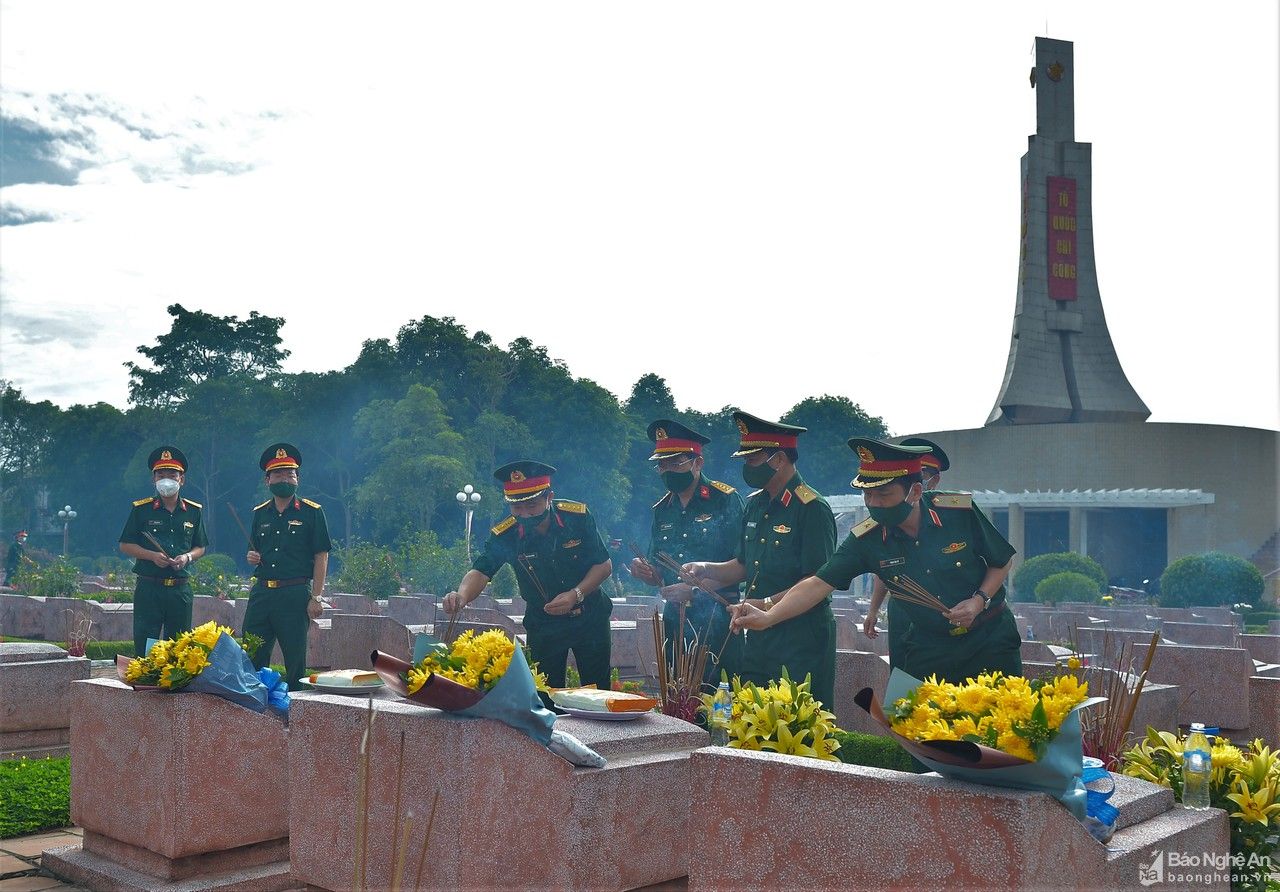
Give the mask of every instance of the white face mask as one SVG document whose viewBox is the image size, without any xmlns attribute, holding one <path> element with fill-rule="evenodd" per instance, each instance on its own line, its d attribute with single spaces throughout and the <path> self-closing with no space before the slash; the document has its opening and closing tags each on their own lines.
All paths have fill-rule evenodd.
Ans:
<svg viewBox="0 0 1280 892">
<path fill-rule="evenodd" d="M 178 481 L 170 478 L 162 478 L 156 481 L 155 486 L 157 493 L 164 498 L 169 498 L 177 495 L 180 489 L 180 485 Z"/>
</svg>

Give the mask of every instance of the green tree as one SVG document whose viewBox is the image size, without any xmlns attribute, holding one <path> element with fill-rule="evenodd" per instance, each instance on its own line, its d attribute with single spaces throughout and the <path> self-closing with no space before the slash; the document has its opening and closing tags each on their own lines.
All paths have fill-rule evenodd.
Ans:
<svg viewBox="0 0 1280 892">
<path fill-rule="evenodd" d="M 0 381 L 0 516 L 0 532 L 8 540 L 17 528 L 34 528 L 36 496 L 44 472 L 59 414 L 58 408 L 48 401 L 33 403 L 25 399 L 20 390 L 7 381 Z"/>
<path fill-rule="evenodd" d="M 1166 567 L 1160 579 L 1160 601 L 1162 606 L 1173 607 L 1232 605 L 1239 603 L 1257 604 L 1265 586 L 1258 567 L 1238 556 L 1218 551 L 1204 553 L 1183 556 Z"/>
<path fill-rule="evenodd" d="M 850 437 L 884 438 L 887 434 L 882 418 L 869 416 L 860 406 L 843 396 L 824 395 L 804 399 L 778 419 L 784 423 L 807 427 L 809 432 L 801 437 L 799 467 L 806 482 L 823 494 L 844 494 L 850 491 L 850 482 L 857 470 L 856 457 L 846 443 Z"/>
<path fill-rule="evenodd" d="M 179 304 L 173 304 L 166 309 L 173 318 L 170 331 L 160 336 L 154 345 L 137 347 L 137 351 L 152 364 L 150 369 L 128 361 L 130 402 L 155 407 L 173 407 L 182 403 L 192 389 L 205 382 L 220 378 L 244 376 L 261 379 L 279 371 L 281 363 L 290 353 L 281 346 L 279 330 L 285 321 L 283 317 L 262 316 L 254 310 L 245 321 L 235 316 L 218 317 L 201 311 L 189 311 Z"/>
<path fill-rule="evenodd" d="M 356 509 L 370 520 L 376 536 L 385 541 L 430 528 L 440 507 L 454 505 L 456 488 L 473 475 L 463 438 L 450 427 L 450 420 L 434 389 L 415 383 L 400 401 L 377 400 L 358 412 L 355 423 L 358 442 L 373 465 L 370 473 L 356 488 Z"/>
</svg>

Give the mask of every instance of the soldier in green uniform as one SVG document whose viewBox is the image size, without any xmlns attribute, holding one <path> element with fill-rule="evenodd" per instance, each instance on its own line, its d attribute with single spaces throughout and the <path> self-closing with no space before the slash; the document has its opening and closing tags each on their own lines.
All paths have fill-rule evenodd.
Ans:
<svg viewBox="0 0 1280 892">
<path fill-rule="evenodd" d="M 310 621 L 322 615 L 322 598 L 331 543 L 325 514 L 320 504 L 297 496 L 301 452 L 289 443 L 275 443 L 264 451 L 259 461 L 272 497 L 254 508 L 250 529 L 251 545 L 246 560 L 255 567 L 255 580 L 244 619 L 243 632 L 264 639 L 252 661 L 256 669 L 268 665 L 277 639 L 285 662 L 285 681 L 293 691 L 305 673 Z"/>
<path fill-rule="evenodd" d="M 853 485 L 862 489 L 871 517 L 854 527 L 830 561 L 814 576 L 791 589 L 768 614 L 743 605 L 735 607 L 734 627 L 764 628 L 805 610 L 863 573 L 873 572 L 887 584 L 899 583 L 904 576 L 915 581 L 950 608 L 946 613 L 903 601 L 909 621 L 899 667 L 920 680 L 932 675 L 958 683 L 988 670 L 1021 675 L 1020 639 L 1002 587 L 1014 550 L 965 493 L 923 492 L 920 456 L 927 448 L 896 446 L 861 437 L 849 440 L 861 463 Z"/>
<path fill-rule="evenodd" d="M 171 638 L 192 628 L 193 599 L 189 581 L 189 566 L 203 555 L 208 544 L 200 504 L 179 496 L 187 465 L 186 456 L 176 447 L 162 446 L 152 451 L 148 459 L 156 495 L 136 500 L 119 538 L 121 552 L 135 559 L 133 571 L 137 576 L 133 608 L 133 635 L 136 655 L 145 655 L 147 639 Z M 164 551 L 159 550 L 144 534 L 150 534 Z"/>
<path fill-rule="evenodd" d="M 730 617 L 725 607 L 705 592 L 695 590 L 679 580 L 675 572 L 656 561 L 660 551 L 682 564 L 693 561 L 721 562 L 731 559 L 736 553 L 743 512 L 743 500 L 733 486 L 704 477 L 702 449 L 711 440 L 676 421 L 661 419 L 650 424 L 647 433 L 656 446 L 649 460 L 655 462 L 666 492 L 653 507 L 654 514 L 647 560 L 635 557 L 630 564 L 631 575 L 650 585 L 659 587 L 664 600 L 663 619 L 667 637 L 665 644 L 668 665 L 672 665 L 672 645 L 675 630 L 682 629 L 682 641 L 686 651 L 692 649 L 695 641 L 707 647 L 709 655 L 702 680 L 714 688 L 723 669 L 730 677 L 740 672 L 741 636 L 729 636 Z M 731 603 L 737 600 L 737 587 L 718 593 Z"/>
<path fill-rule="evenodd" d="M 949 458 L 939 445 L 925 438 L 913 437 L 904 439 L 898 445 L 908 446 L 927 447 L 929 452 L 921 454 L 922 484 L 924 491 L 932 491 L 940 489 L 942 473 L 949 469 Z M 898 665 L 909 622 L 900 600 L 890 599 L 887 609 L 888 631 L 888 656 L 891 669 Z M 871 639 L 879 636 L 875 625 L 876 618 L 888 592 L 882 580 L 877 576 L 873 576 L 873 587 L 870 606 L 864 622 L 863 631 Z"/>
<path fill-rule="evenodd" d="M 15 533 L 14 540 L 10 545 L 5 559 L 5 584 L 12 587 L 25 552 L 25 545 L 28 533 L 24 530 L 20 530 Z"/>
<path fill-rule="evenodd" d="M 611 628 L 612 601 L 598 588 L 611 574 L 612 564 L 593 517 L 584 503 L 554 498 L 550 483 L 556 469 L 541 462 L 522 460 L 499 467 L 493 475 L 501 483 L 512 514 L 492 528 L 489 539 L 456 590 L 445 596 L 443 607 L 450 615 L 475 599 L 504 564 L 512 565 L 526 609 L 523 620 L 531 656 L 553 687 L 564 687 L 568 654 L 572 649 L 582 682 L 606 690 L 610 687 Z"/>
<path fill-rule="evenodd" d="M 834 515 L 826 501 L 804 482 L 796 467 L 798 438 L 805 428 L 766 421 L 744 412 L 733 413 L 740 433 L 740 448 L 734 455 L 744 458 L 743 478 L 751 486 L 760 487 L 747 498 L 735 558 L 720 563 L 692 562 L 685 567 L 718 587 L 747 581 L 744 603 L 767 611 L 784 592 L 822 567 L 834 552 L 836 535 Z M 783 666 L 797 683 L 810 674 L 812 695 L 829 707 L 833 704 L 836 630 L 828 596 L 788 616 L 788 621 L 747 635 L 743 644 L 742 679 L 762 685 L 781 677 Z"/>
</svg>

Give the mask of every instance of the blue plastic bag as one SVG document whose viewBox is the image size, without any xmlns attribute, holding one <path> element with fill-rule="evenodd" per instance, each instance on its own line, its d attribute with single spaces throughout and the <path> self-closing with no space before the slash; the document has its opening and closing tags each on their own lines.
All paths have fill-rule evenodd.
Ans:
<svg viewBox="0 0 1280 892">
<path fill-rule="evenodd" d="M 212 694 L 259 712 L 267 710 L 268 689 L 259 678 L 248 656 L 237 641 L 223 631 L 209 655 L 209 664 L 188 684 L 178 691 L 202 692 Z"/>
</svg>

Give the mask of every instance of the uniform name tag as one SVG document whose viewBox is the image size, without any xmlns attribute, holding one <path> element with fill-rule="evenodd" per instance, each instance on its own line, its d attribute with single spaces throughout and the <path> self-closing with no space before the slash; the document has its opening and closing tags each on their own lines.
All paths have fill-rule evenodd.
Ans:
<svg viewBox="0 0 1280 892">
<path fill-rule="evenodd" d="M 749 521 L 744 525 L 749 529 L 757 527 L 757 522 L 753 521 Z"/>
<path fill-rule="evenodd" d="M 879 567 L 883 569 L 899 566 L 906 563 L 906 559 L 902 557 L 886 560 L 879 561 Z"/>
<path fill-rule="evenodd" d="M 669 530 L 673 528 L 673 523 L 662 523 L 659 527 L 660 531 L 665 531 Z"/>
</svg>

